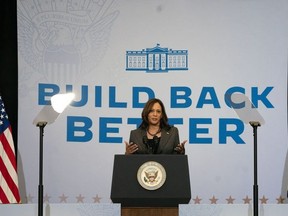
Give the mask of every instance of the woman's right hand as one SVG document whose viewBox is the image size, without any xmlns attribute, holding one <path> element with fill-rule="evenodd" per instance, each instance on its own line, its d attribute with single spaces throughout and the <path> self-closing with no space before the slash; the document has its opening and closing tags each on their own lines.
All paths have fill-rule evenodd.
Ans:
<svg viewBox="0 0 288 216">
<path fill-rule="evenodd" d="M 135 153 L 138 149 L 138 145 L 134 143 L 133 142 L 129 143 L 127 141 L 123 142 L 125 143 L 126 150 L 125 153 L 126 155 Z"/>
</svg>

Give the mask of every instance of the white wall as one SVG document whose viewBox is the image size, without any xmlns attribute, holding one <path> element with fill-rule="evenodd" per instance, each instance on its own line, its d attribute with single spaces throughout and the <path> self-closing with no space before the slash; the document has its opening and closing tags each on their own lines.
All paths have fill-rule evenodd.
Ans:
<svg viewBox="0 0 288 216">
<path fill-rule="evenodd" d="M 218 1 L 178 0 L 153 0 L 143 1 L 139 0 L 99 1 L 63 1 L 55 3 L 40 1 L 25 0 L 18 2 L 19 99 L 19 170 L 22 199 L 30 203 L 37 203 L 39 130 L 32 121 L 52 94 L 66 91 L 66 85 L 72 85 L 76 95 L 76 101 L 82 101 L 81 93 L 87 96 L 87 103 L 83 102 L 80 106 L 71 105 L 53 124 L 46 126 L 44 140 L 44 200 L 55 203 L 62 202 L 110 202 L 110 189 L 114 154 L 124 154 L 124 140 L 128 140 L 130 130 L 135 128 L 135 124 L 129 124 L 128 119 L 141 117 L 141 108 L 133 108 L 133 102 L 138 102 L 133 95 L 134 87 L 146 87 L 153 91 L 156 97 L 163 99 L 169 118 L 180 118 L 184 123 L 175 125 L 179 128 L 181 140 L 188 139 L 185 152 L 189 157 L 189 162 L 192 191 L 192 204 L 197 196 L 201 199 L 201 203 L 211 203 L 210 199 L 214 196 L 218 199 L 217 203 L 226 203 L 230 195 L 235 199 L 233 203 L 243 203 L 246 197 L 252 198 L 253 174 L 253 141 L 252 126 L 244 124 L 244 129 L 239 136 L 246 144 L 239 144 L 229 136 L 223 144 L 219 144 L 219 139 L 223 137 L 223 121 L 229 119 L 235 121 L 240 117 L 225 103 L 224 96 L 227 90 L 233 87 L 243 87 L 248 98 L 255 101 L 257 94 L 264 96 L 259 98 L 258 110 L 265 120 L 265 124 L 258 129 L 258 170 L 259 197 L 269 199 L 268 203 L 277 203 L 277 198 L 284 195 L 287 184 L 285 163 L 287 151 L 287 74 L 288 10 L 287 1 L 225 0 Z M 188 71 L 170 71 L 163 73 L 147 73 L 143 71 L 126 71 L 126 51 L 154 48 L 158 42 L 161 47 L 176 50 L 188 50 Z M 211 144 L 193 143 L 193 121 L 210 121 L 195 126 L 206 129 L 204 133 L 196 134 L 198 139 L 208 138 L 213 140 Z M 183 92 L 178 91 L 178 95 L 173 95 L 170 90 L 178 87 L 193 92 L 183 100 L 177 99 Z M 184 103 L 189 99 L 193 102 L 182 109 L 173 107 L 173 102 Z M 107 124 L 107 128 L 114 128 L 108 133 L 102 121 L 104 117 L 116 122 Z M 114 108 L 108 101 L 113 101 L 113 93 L 116 98 L 114 102 L 122 102 L 123 107 Z M 147 94 L 142 92 L 138 101 L 144 103 L 148 98 Z M 229 124 L 226 130 L 231 131 L 239 129 L 239 125 Z M 198 102 L 204 101 L 203 107 L 197 106 Z M 86 127 L 83 133 L 76 127 Z M 103 141 L 105 135 L 113 140 Z M 69 120 L 77 121 L 74 126 Z M 209 93 L 201 95 L 208 89 Z"/>
</svg>

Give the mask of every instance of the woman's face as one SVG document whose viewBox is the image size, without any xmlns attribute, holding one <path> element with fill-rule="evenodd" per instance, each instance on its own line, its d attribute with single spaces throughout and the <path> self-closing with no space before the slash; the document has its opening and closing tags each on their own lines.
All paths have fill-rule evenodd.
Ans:
<svg viewBox="0 0 288 216">
<path fill-rule="evenodd" d="M 157 101 L 152 107 L 152 108 L 149 113 L 148 116 L 148 120 L 150 125 L 160 125 L 160 121 L 162 117 L 162 109 L 159 103 Z"/>
</svg>

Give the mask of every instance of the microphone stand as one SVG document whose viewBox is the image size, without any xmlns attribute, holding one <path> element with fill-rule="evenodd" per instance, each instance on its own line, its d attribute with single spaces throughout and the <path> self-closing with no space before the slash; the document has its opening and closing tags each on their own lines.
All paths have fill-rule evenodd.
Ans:
<svg viewBox="0 0 288 216">
<path fill-rule="evenodd" d="M 47 122 L 38 122 L 37 125 L 37 127 L 39 127 L 40 136 L 39 137 L 39 146 L 40 144 L 39 153 L 39 177 L 38 194 L 38 216 L 43 216 L 43 144 L 44 128 L 47 124 Z"/>
<path fill-rule="evenodd" d="M 253 216 L 258 216 L 258 187 L 257 166 L 257 128 L 262 125 L 260 125 L 260 122 L 254 121 L 250 121 L 249 124 L 253 127 L 254 145 L 254 177 L 253 194 Z"/>
</svg>

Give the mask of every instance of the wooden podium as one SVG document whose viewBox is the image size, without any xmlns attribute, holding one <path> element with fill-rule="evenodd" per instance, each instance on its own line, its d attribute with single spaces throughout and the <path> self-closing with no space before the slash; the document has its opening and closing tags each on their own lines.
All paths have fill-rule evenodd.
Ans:
<svg viewBox="0 0 288 216">
<path fill-rule="evenodd" d="M 178 204 L 188 204 L 191 198 L 191 193 L 189 171 L 187 155 L 115 155 L 114 162 L 111 191 L 111 199 L 113 203 L 121 203 L 121 216 L 146 216 L 157 216 L 174 216 L 178 215 Z M 159 180 L 161 186 L 148 188 L 145 184 L 150 184 L 150 180 L 148 176 L 145 176 L 151 169 L 153 173 L 155 169 L 157 173 L 154 183 Z M 141 177 L 141 171 L 145 175 Z M 160 165 L 160 170 L 158 170 L 158 164 Z M 153 165 L 156 164 L 156 168 Z"/>
</svg>

